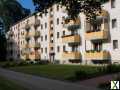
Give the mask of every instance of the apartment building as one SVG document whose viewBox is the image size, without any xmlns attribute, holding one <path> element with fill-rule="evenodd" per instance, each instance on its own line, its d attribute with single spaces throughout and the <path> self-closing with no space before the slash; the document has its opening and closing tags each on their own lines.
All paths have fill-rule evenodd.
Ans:
<svg viewBox="0 0 120 90">
<path fill-rule="evenodd" d="M 120 16 L 118 10 L 119 12 L 120 5 L 119 7 L 120 1 L 118 0 L 111 0 L 103 5 L 102 4 L 102 9 L 101 13 L 98 13 L 97 19 L 96 23 L 92 24 L 86 20 L 86 16 L 82 13 L 81 12 L 75 20 L 74 20 L 69 17 L 64 7 L 58 4 L 56 4 L 51 7 L 43 12 L 40 12 L 34 15 L 28 17 L 11 26 L 10 30 L 7 34 L 9 38 L 8 39 L 8 56 L 7 58 L 12 60 L 33 60 L 31 61 L 38 60 L 47 60 L 53 63 L 66 64 L 93 64 L 114 63 L 120 63 L 120 57 L 119 59 L 120 54 L 119 41 L 120 35 L 119 26 L 120 28 L 119 22 Z"/>
</svg>

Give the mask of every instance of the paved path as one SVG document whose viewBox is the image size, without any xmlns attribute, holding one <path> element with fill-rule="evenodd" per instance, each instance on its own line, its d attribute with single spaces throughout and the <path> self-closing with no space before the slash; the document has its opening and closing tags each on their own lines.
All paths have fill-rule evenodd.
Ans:
<svg viewBox="0 0 120 90">
<path fill-rule="evenodd" d="M 118 74 L 114 74 L 106 75 L 102 76 L 90 79 L 77 82 L 77 84 L 78 84 L 91 87 L 96 87 L 100 84 L 105 82 L 109 82 L 115 78 L 115 77 L 120 76 L 120 73 L 116 73 Z"/>
<path fill-rule="evenodd" d="M 28 90 L 98 90 L 100 89 L 85 86 L 79 85 L 81 84 L 76 84 L 64 82 L 55 80 L 48 79 L 36 76 L 25 74 L 21 73 L 8 70 L 0 68 L 0 76 L 3 76 L 8 79 L 11 80 L 17 81 L 17 83 L 25 87 L 26 88 L 28 88 Z"/>
</svg>

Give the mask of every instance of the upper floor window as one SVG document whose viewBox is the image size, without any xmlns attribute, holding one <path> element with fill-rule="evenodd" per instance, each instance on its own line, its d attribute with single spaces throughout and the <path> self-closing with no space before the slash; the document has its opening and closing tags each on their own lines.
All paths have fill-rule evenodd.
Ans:
<svg viewBox="0 0 120 90">
<path fill-rule="evenodd" d="M 57 5 L 57 11 L 59 11 L 59 5 Z"/>
<path fill-rule="evenodd" d="M 47 16 L 47 9 L 45 9 L 45 16 Z"/>
<path fill-rule="evenodd" d="M 45 35 L 45 40 L 47 40 L 47 35 Z"/>
<path fill-rule="evenodd" d="M 112 19 L 112 28 L 118 27 L 117 26 L 117 20 L 116 19 Z"/>
<path fill-rule="evenodd" d="M 41 29 L 43 29 L 43 25 L 41 23 Z"/>
<path fill-rule="evenodd" d="M 43 41 L 43 36 L 41 36 L 41 41 Z"/>
<path fill-rule="evenodd" d="M 53 10 L 52 6 L 50 9 L 50 12 L 54 11 Z"/>
<path fill-rule="evenodd" d="M 60 48 L 61 47 L 57 46 L 57 52 L 60 52 Z"/>
<path fill-rule="evenodd" d="M 57 32 L 57 38 L 59 38 L 59 32 Z"/>
<path fill-rule="evenodd" d="M 43 48 L 41 48 L 41 53 L 43 53 Z"/>
<path fill-rule="evenodd" d="M 57 18 L 57 26 L 59 23 L 59 18 Z"/>
<path fill-rule="evenodd" d="M 111 0 L 111 8 L 115 8 L 115 0 Z"/>
<path fill-rule="evenodd" d="M 51 46 L 51 50 L 54 50 L 53 46 L 52 48 Z"/>
<path fill-rule="evenodd" d="M 113 40 L 113 49 L 118 49 L 118 40 Z"/>
<path fill-rule="evenodd" d="M 65 31 L 63 31 L 63 36 L 65 36 Z"/>
<path fill-rule="evenodd" d="M 45 28 L 47 28 L 47 23 L 45 23 Z"/>
<path fill-rule="evenodd" d="M 66 50 L 66 46 L 63 46 L 63 52 L 67 51 Z"/>
<path fill-rule="evenodd" d="M 53 24 L 53 20 L 52 21 L 51 19 L 50 24 Z"/>
<path fill-rule="evenodd" d="M 47 48 L 45 48 L 45 53 L 47 53 Z"/>
</svg>

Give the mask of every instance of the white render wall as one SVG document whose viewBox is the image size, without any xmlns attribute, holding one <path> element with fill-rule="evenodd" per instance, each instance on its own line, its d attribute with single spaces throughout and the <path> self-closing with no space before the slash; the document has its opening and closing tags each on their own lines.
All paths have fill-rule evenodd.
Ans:
<svg viewBox="0 0 120 90">
<path fill-rule="evenodd" d="M 111 2 L 109 2 L 103 5 L 103 8 L 109 12 L 110 18 L 110 25 L 109 26 L 110 30 L 109 28 L 110 32 L 110 38 L 111 38 L 110 42 L 109 42 L 105 44 L 103 44 L 103 48 L 104 50 L 108 50 L 110 52 L 111 56 L 112 63 L 119 62 L 120 64 L 120 11 L 119 13 L 120 9 L 120 0 L 114 0 L 116 1 L 115 4 L 115 8 L 111 8 Z M 113 40 L 118 40 L 118 49 L 113 49 Z M 112 28 L 112 19 L 116 19 L 117 21 L 117 27 L 116 28 Z"/>
<path fill-rule="evenodd" d="M 120 27 L 120 0 L 116 0 L 115 8 L 111 9 L 111 5 L 110 1 L 101 6 L 109 12 L 110 18 L 109 22 L 110 22 L 109 26 L 110 40 L 109 42 L 103 43 L 102 48 L 104 50 L 106 50 L 110 52 L 112 63 L 116 62 L 120 62 L 120 29 L 119 31 Z M 71 32 L 64 27 L 63 26 L 62 22 L 63 22 L 62 18 L 63 16 L 67 17 L 67 15 L 64 11 L 64 9 L 59 7 L 59 11 L 56 10 L 57 5 L 54 5 L 52 6 L 53 10 L 53 38 L 54 44 L 55 60 L 59 60 L 61 64 L 64 63 L 69 63 L 67 59 L 62 58 L 63 48 L 64 44 L 66 46 L 66 50 L 68 51 L 72 51 L 72 49 L 67 43 L 63 43 L 62 41 L 63 31 L 65 31 L 65 35 L 70 35 Z M 38 38 L 38 42 L 40 42 L 41 46 L 42 49 L 43 47 L 43 53 L 42 53 L 40 48 L 39 52 L 41 56 L 41 60 L 49 60 L 50 58 L 49 54 L 50 52 L 49 44 L 50 42 L 49 34 L 50 26 L 50 21 L 49 23 L 50 15 L 50 11 L 48 8 L 48 12 L 46 17 L 44 13 L 43 12 L 42 17 L 38 16 L 38 19 L 40 20 L 40 25 L 41 23 L 43 27 L 43 29 L 41 29 L 41 25 L 36 29 L 39 31 L 40 31 L 40 38 Z M 79 18 L 81 22 L 81 26 L 78 30 L 78 32 L 81 38 L 81 43 L 78 48 L 78 49 L 81 53 L 82 59 L 82 63 L 84 64 L 86 63 L 86 59 L 84 55 L 85 55 L 85 50 L 90 50 L 94 47 L 93 46 L 90 40 L 85 40 L 86 21 L 85 16 L 83 13 L 80 13 L 79 16 Z M 14 38 L 15 44 L 16 42 L 16 47 L 12 47 L 13 51 L 14 51 L 14 55 L 12 56 L 14 59 L 18 59 L 17 54 L 20 54 L 21 57 L 23 58 L 21 54 L 20 52 L 23 48 L 21 44 L 20 43 L 23 42 L 26 44 L 25 36 L 21 36 L 21 33 L 18 38 L 18 36 Z M 19 29 L 14 29 L 19 23 L 14 25 L 11 27 L 13 32 L 15 33 L 15 35 L 19 33 L 25 32 L 24 26 L 26 24 L 24 23 L 27 19 L 24 20 L 20 22 L 22 22 L 25 24 L 21 25 Z M 32 27 L 32 24 L 34 24 L 35 18 L 36 17 L 33 16 L 29 17 L 29 18 L 31 25 L 31 29 L 30 31 L 32 34 L 35 30 L 33 25 Z M 115 50 L 113 48 L 113 40 L 118 40 L 118 42 L 119 48 Z M 113 29 L 112 26 L 112 19 L 116 19 L 117 21 L 117 27 Z M 35 37 L 31 37 L 30 44 L 34 44 L 35 43 L 34 38 Z M 58 54 L 57 49 L 58 45 L 60 47 L 60 51 Z M 59 18 L 59 25 L 57 25 L 57 18 Z M 59 32 L 59 38 L 57 38 L 57 32 Z M 45 23 L 47 23 L 47 27 L 45 30 Z M 45 36 L 47 35 L 47 40 L 45 40 Z M 45 52 L 45 48 L 47 48 L 47 53 Z M 43 41 L 41 41 L 41 37 L 43 37 Z M 31 48 L 32 51 L 35 51 L 33 50 L 35 49 Z M 39 13 L 37 13 L 37 15 L 41 14 Z M 18 41 L 20 41 L 20 42 L 18 45 Z M 20 48 L 20 51 L 18 51 L 19 49 L 17 48 Z"/>
</svg>

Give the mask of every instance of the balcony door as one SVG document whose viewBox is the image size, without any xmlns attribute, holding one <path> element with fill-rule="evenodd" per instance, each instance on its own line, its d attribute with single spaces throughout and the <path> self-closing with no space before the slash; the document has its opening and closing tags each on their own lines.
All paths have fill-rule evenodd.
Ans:
<svg viewBox="0 0 120 90">
<path fill-rule="evenodd" d="M 96 42 L 94 43 L 93 44 L 93 50 L 97 51 L 101 51 L 102 49 L 102 42 Z"/>
</svg>

